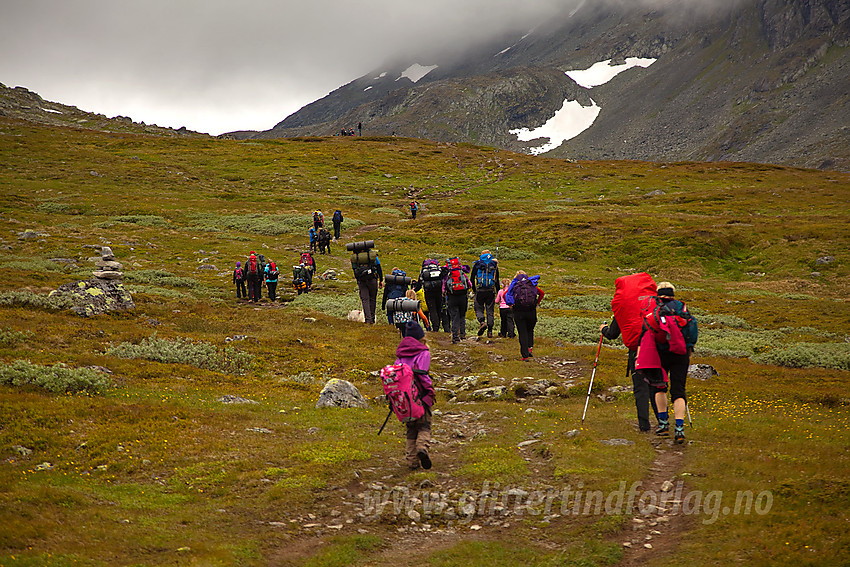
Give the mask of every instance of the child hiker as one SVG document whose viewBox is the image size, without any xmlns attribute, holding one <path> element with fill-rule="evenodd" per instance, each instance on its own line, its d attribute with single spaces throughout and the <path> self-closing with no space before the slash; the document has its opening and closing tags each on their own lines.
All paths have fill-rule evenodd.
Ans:
<svg viewBox="0 0 850 567">
<path fill-rule="evenodd" d="M 431 439 L 431 408 L 435 402 L 436 396 L 429 373 L 431 356 L 422 328 L 417 322 L 408 322 L 405 329 L 405 335 L 397 347 L 395 364 L 407 364 L 414 370 L 414 379 L 421 395 L 421 400 L 425 408 L 424 415 L 414 421 L 406 423 L 406 463 L 412 471 L 419 468 L 430 469 L 432 465 L 428 451 Z"/>
<path fill-rule="evenodd" d="M 505 300 L 505 295 L 508 291 L 511 281 L 508 277 L 501 280 L 502 286 L 496 296 L 495 303 L 499 306 L 500 318 L 500 328 L 499 337 L 508 338 L 516 338 L 515 328 L 512 310 Z"/>
<path fill-rule="evenodd" d="M 413 320 L 421 324 L 425 323 L 424 324 L 426 330 L 430 331 L 431 327 L 430 322 L 428 318 L 421 307 L 426 304 L 420 300 L 420 309 L 413 314 L 414 319 Z M 418 300 L 417 292 L 409 288 L 405 294 L 406 299 Z M 405 336 L 404 333 L 407 329 L 402 329 L 402 336 Z"/>
</svg>

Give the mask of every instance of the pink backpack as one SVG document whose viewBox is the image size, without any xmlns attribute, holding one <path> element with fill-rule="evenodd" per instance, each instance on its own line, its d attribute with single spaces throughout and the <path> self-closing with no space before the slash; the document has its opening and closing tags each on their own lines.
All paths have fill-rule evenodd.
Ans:
<svg viewBox="0 0 850 567">
<path fill-rule="evenodd" d="M 380 373 L 384 391 L 392 410 L 401 422 L 411 422 L 422 417 L 425 413 L 425 409 L 420 398 L 420 393 L 415 380 L 412 368 L 406 363 L 395 365 L 388 365 L 383 368 Z"/>
</svg>

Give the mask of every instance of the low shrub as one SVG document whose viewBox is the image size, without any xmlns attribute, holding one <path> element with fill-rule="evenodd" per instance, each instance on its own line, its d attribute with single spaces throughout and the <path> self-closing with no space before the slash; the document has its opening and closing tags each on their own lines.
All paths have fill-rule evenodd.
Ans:
<svg viewBox="0 0 850 567">
<path fill-rule="evenodd" d="M 219 215 L 212 213 L 198 213 L 190 216 L 195 225 L 191 228 L 208 232 L 217 232 L 225 229 L 267 236 L 275 236 L 285 234 L 306 234 L 312 223 L 312 216 L 302 214 L 272 215 L 251 214 L 241 215 Z M 346 226 L 351 226 L 351 222 Z"/>
<path fill-rule="evenodd" d="M 203 342 L 196 342 L 189 339 L 179 337 L 173 340 L 161 339 L 154 336 L 143 340 L 140 344 L 124 343 L 107 348 L 106 354 L 126 359 L 143 359 L 157 362 L 185 364 L 204 369 L 230 374 L 245 374 L 253 364 L 253 356 L 229 346 L 218 350 L 214 345 Z"/>
<path fill-rule="evenodd" d="M 136 224 L 141 226 L 158 227 L 168 226 L 169 224 L 167 220 L 160 216 L 156 215 L 122 215 L 118 216 L 110 217 L 109 221 L 113 223 L 119 223 Z"/>
<path fill-rule="evenodd" d="M 51 366 L 36 365 L 24 360 L 17 360 L 0 368 L 0 384 L 19 386 L 35 386 L 54 393 L 76 393 L 83 392 L 91 394 L 101 394 L 111 385 L 107 376 L 103 373 L 96 370 L 85 368 L 70 368 L 61 363 Z"/>
<path fill-rule="evenodd" d="M 334 317 L 341 318 L 346 318 L 350 311 L 361 309 L 361 304 L 359 296 L 353 293 L 346 295 L 336 295 L 332 296 L 313 293 L 298 295 L 291 305 L 301 307 L 307 307 Z"/>
<path fill-rule="evenodd" d="M 600 337 L 599 325 L 606 319 L 600 318 L 568 317 L 554 317 L 538 316 L 538 322 L 535 328 L 535 334 L 555 338 L 563 339 L 570 343 L 581 345 L 586 344 L 597 344 Z"/>
<path fill-rule="evenodd" d="M 540 307 L 544 309 L 580 310 L 606 312 L 610 311 L 611 301 L 611 297 L 606 295 L 585 295 L 583 296 L 575 296 L 561 297 L 545 301 L 541 303 Z"/>
<path fill-rule="evenodd" d="M 0 346 L 5 347 L 10 347 L 29 340 L 33 337 L 33 333 L 28 331 L 22 332 L 9 329 L 0 329 Z"/>
<path fill-rule="evenodd" d="M 786 348 L 774 349 L 752 356 L 752 360 L 757 363 L 796 368 L 818 367 L 845 370 L 850 370 L 850 343 L 799 343 Z"/>
<path fill-rule="evenodd" d="M 138 270 L 124 272 L 124 279 L 129 282 L 159 286 L 180 287 L 194 289 L 202 287 L 201 283 L 190 278 L 182 277 L 177 276 L 167 271 L 159 270 Z"/>
<path fill-rule="evenodd" d="M 74 307 L 74 302 L 71 297 L 63 295 L 45 295 L 37 294 L 27 290 L 13 291 L 0 293 L 0 306 L 20 306 L 29 308 L 33 308 L 53 310 L 62 310 Z"/>
<path fill-rule="evenodd" d="M 758 330 L 752 330 L 748 331 L 728 329 L 706 329 L 703 325 L 700 329 L 699 338 L 696 348 L 699 353 L 717 356 L 724 356 L 744 358 L 772 349 L 774 345 L 781 342 L 784 338 L 784 334 L 778 331 Z"/>
<path fill-rule="evenodd" d="M 52 214 L 67 214 L 71 208 L 69 204 L 64 203 L 48 202 L 43 202 L 37 206 L 36 210 L 41 213 Z"/>
<path fill-rule="evenodd" d="M 407 215 L 405 212 L 399 209 L 388 207 L 380 207 L 371 210 L 371 214 L 386 214 L 395 216 L 400 217 Z"/>
</svg>

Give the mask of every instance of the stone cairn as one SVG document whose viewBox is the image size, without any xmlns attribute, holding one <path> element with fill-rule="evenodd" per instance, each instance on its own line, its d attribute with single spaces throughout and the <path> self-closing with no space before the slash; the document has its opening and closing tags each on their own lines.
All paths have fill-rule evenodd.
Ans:
<svg viewBox="0 0 850 567">
<path fill-rule="evenodd" d="M 122 271 L 122 264 L 116 260 L 113 252 L 109 246 L 103 246 L 101 249 L 101 259 L 95 263 L 97 268 L 92 274 L 97 280 L 105 280 L 117 282 L 121 280 L 123 276 Z"/>
</svg>

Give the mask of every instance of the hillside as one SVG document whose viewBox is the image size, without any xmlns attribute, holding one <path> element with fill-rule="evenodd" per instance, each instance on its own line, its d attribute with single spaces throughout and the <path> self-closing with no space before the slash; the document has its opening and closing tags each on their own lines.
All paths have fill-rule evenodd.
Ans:
<svg viewBox="0 0 850 567">
<path fill-rule="evenodd" d="M 0 519 L 0 565 L 478 566 L 792 564 L 832 564 L 850 545 L 848 522 L 850 321 L 850 174 L 746 163 L 578 161 L 534 157 L 490 147 L 393 137 L 324 137 L 238 141 L 49 125 L 0 116 Z M 377 326 L 347 320 L 359 303 L 345 242 L 375 239 L 383 266 L 416 274 L 424 257 L 474 259 L 484 247 L 497 252 L 503 277 L 523 269 L 540 276 L 543 290 L 532 361 L 521 362 L 516 340 L 484 337 L 453 344 L 445 333 L 427 333 L 435 387 L 433 469 L 409 471 L 403 461 L 404 427 L 394 418 L 376 435 L 387 413 L 375 371 L 393 360 L 399 336 L 379 309 Z M 625 350 L 619 339 L 602 345 L 584 423 L 582 417 L 603 320 L 609 320 L 615 278 L 641 270 L 674 283 L 701 326 L 693 362 L 713 367 L 689 376 L 686 445 L 637 433 Z M 106 245 L 116 254 L 134 310 L 79 317 L 51 291 L 89 278 Z M 345 211 L 342 239 L 317 258 L 319 273 L 337 272 L 300 297 L 286 287 L 287 272 L 305 248 L 314 209 Z M 280 301 L 250 304 L 236 299 L 230 272 L 252 249 L 281 266 Z M 366 398 L 366 408 L 316 408 L 320 392 L 331 379 L 349 380 Z M 405 211 L 411 197 L 423 205 L 415 222 Z M 476 329 L 471 307 L 466 328 Z"/>
<path fill-rule="evenodd" d="M 735 2 L 698 4 L 662 3 L 651 10 L 641 3 L 594 3 L 542 25 L 521 37 L 505 38 L 441 61 L 410 61 L 375 70 L 308 105 L 264 133 L 238 133 L 239 137 L 267 138 L 333 134 L 362 122 L 368 135 L 400 135 L 450 142 L 480 143 L 520 152 L 541 145 L 541 141 L 520 142 L 510 130 L 541 127 L 569 100 L 587 107 L 594 101 L 602 110 L 591 128 L 547 154 L 554 158 L 603 159 L 750 161 L 850 171 L 850 146 L 846 143 L 850 121 L 850 50 L 850 7 L 837 0 L 792 1 L 744 0 Z M 610 59 L 614 65 L 632 57 L 656 59 L 649 68 L 628 71 L 599 87 L 584 89 L 563 73 Z M 411 63 L 434 66 L 430 72 L 404 77 Z"/>
</svg>

